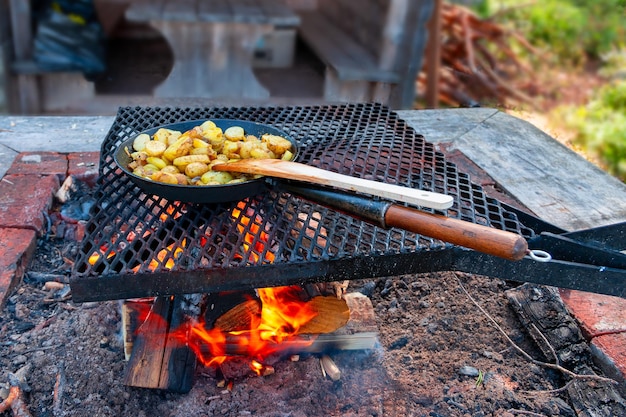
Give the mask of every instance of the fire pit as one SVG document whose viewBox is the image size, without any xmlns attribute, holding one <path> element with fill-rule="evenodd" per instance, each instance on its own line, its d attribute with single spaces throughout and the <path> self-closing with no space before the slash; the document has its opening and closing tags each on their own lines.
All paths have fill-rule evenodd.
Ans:
<svg viewBox="0 0 626 417">
<path fill-rule="evenodd" d="M 96 205 L 71 276 L 76 301 L 120 299 L 135 296 L 157 297 L 148 303 L 161 309 L 163 318 L 185 304 L 174 301 L 203 294 L 214 297 L 229 288 L 245 292 L 268 284 L 276 285 L 362 278 L 351 283 L 351 289 L 369 293 L 376 316 L 381 345 L 369 351 L 332 354 L 343 376 L 337 381 L 321 376 L 319 361 L 312 356 L 276 363 L 276 373 L 266 378 L 251 378 L 222 386 L 205 370 L 196 370 L 197 381 L 186 395 L 136 389 L 123 382 L 123 346 L 119 336 L 119 304 L 115 302 L 73 304 L 64 299 L 55 301 L 55 309 L 38 307 L 40 290 L 33 284 L 28 306 L 17 295 L 12 303 L 17 329 L 29 324 L 23 320 L 45 312 L 50 318 L 26 333 L 16 330 L 2 344 L 3 351 L 24 352 L 34 364 L 32 404 L 42 416 L 50 412 L 77 415 L 184 415 L 419 415 L 424 414 L 455 415 L 530 412 L 552 415 L 573 415 L 572 409 L 554 394 L 540 394 L 564 385 L 552 370 L 535 367 L 515 352 L 460 290 L 461 283 L 495 316 L 504 332 L 537 358 L 501 292 L 512 284 L 478 275 L 447 273 L 417 274 L 413 271 L 464 270 L 473 260 L 475 269 L 496 271 L 493 276 L 518 273 L 526 261 L 499 263 L 497 259 L 408 232 L 385 230 L 284 192 L 272 190 L 236 204 L 209 206 L 182 205 L 140 193 L 115 171 L 109 150 L 122 139 L 148 126 L 179 120 L 224 116 L 247 118 L 273 123 L 292 132 L 313 130 L 299 120 L 317 121 L 315 141 L 333 134 L 340 151 L 338 159 L 353 155 L 333 128 L 346 124 L 351 140 L 368 142 L 353 149 L 368 153 L 374 136 L 398 148 L 401 162 L 408 154 L 418 169 L 395 169 L 385 160 L 371 156 L 389 177 L 429 184 L 430 189 L 454 195 L 456 203 L 445 215 L 517 232 L 536 242 L 538 231 L 550 230 L 554 238 L 563 232 L 488 197 L 388 109 L 375 105 L 298 108 L 248 109 L 122 109 L 103 146 Z M 331 147 L 311 145 L 309 164 L 364 177 L 363 163 L 336 167 L 326 155 Z M 184 363 L 189 352 L 171 350 L 171 367 L 182 372 L 193 370 Z M 22 365 L 24 357 L 2 355 L 5 365 Z M 546 269 L 540 268 L 518 279 L 538 281 Z M 387 131 L 388 127 L 406 136 L 409 146 Z M 604 230 L 605 243 L 613 242 L 618 233 Z M 291 269 L 297 278 L 271 276 Z M 615 281 L 615 291 L 621 291 L 622 281 Z M 550 282 L 556 275 L 546 275 L 543 282 Z M 612 277 L 618 272 L 601 267 Z M 392 161 L 396 153 L 386 150 Z"/>
<path fill-rule="evenodd" d="M 451 244 L 402 230 L 388 230 L 272 187 L 255 196 L 231 203 L 199 204 L 171 201 L 143 192 L 115 165 L 114 154 L 121 142 L 150 127 L 184 120 L 217 119 L 249 120 L 275 126 L 299 141 L 300 162 L 339 173 L 446 194 L 453 196 L 454 206 L 439 214 L 516 233 L 530 239 L 535 233 L 520 223 L 516 214 L 485 194 L 428 143 L 387 108 L 372 104 L 322 107 L 191 109 L 131 108 L 121 109 L 102 146 L 96 202 L 72 275 L 72 296 L 75 301 L 94 301 L 161 296 L 141 314 L 139 335 L 136 341 L 131 336 L 137 329 L 128 329 L 127 341 L 132 347 L 126 380 L 129 385 L 188 392 L 196 360 L 212 363 L 228 349 L 226 340 L 215 346 L 202 341 L 233 336 L 220 326 L 211 329 L 215 314 L 209 319 L 199 312 L 189 313 L 190 294 L 219 294 L 225 290 L 246 292 L 256 288 L 302 286 L 319 281 L 328 282 L 450 269 Z M 252 339 L 260 339 L 257 329 L 243 343 L 247 355 L 265 357 L 272 352 L 266 341 L 251 350 Z M 363 331 L 355 345 L 372 348 L 375 337 Z M 298 329 L 290 322 L 285 326 L 295 333 Z M 307 309 L 305 302 L 297 309 Z M 189 323 L 190 316 L 199 323 Z M 291 336 L 281 333 L 280 339 Z"/>
<path fill-rule="evenodd" d="M 73 301 L 96 301 L 142 297 L 160 297 L 151 310 L 160 320 L 147 325 L 149 334 L 159 334 L 162 341 L 180 339 L 178 326 L 186 325 L 188 294 L 219 294 L 227 290 L 244 292 L 260 288 L 298 286 L 305 288 L 307 284 L 440 271 L 460 271 L 566 287 L 580 284 L 567 275 L 578 275 L 581 265 L 554 260 L 546 264 L 534 256 L 515 262 L 455 246 L 442 241 L 404 230 L 384 228 L 344 213 L 341 201 L 338 210 L 296 196 L 289 187 L 271 188 L 239 201 L 208 204 L 169 201 L 139 188 L 119 168 L 112 157 L 122 142 L 149 128 L 189 120 L 216 119 L 249 120 L 278 128 L 298 141 L 299 162 L 338 173 L 445 194 L 453 198 L 454 204 L 444 212 L 423 208 L 427 212 L 520 235 L 538 247 L 569 255 L 572 248 L 582 251 L 576 244 L 566 244 L 563 251 L 543 236 L 544 232 L 564 232 L 540 220 L 489 197 L 422 137 L 384 106 L 373 104 L 304 107 L 191 109 L 179 108 L 121 108 L 102 146 L 96 201 L 71 278 Z M 182 352 L 179 343 L 148 343 L 141 339 L 126 380 L 130 385 L 188 391 L 196 359 L 203 359 L 203 352 L 190 341 L 194 329 L 186 327 Z M 583 266 L 586 273 L 600 273 L 604 281 L 585 281 L 585 289 L 622 292 L 624 288 L 607 285 L 606 278 L 613 275 L 623 281 L 623 272 Z M 618 265 L 624 257 L 615 259 L 614 251 L 599 250 L 599 265 Z M 204 333 L 216 317 L 203 321 L 200 312 L 194 315 Z M 223 345 L 208 355 L 222 354 Z"/>
</svg>

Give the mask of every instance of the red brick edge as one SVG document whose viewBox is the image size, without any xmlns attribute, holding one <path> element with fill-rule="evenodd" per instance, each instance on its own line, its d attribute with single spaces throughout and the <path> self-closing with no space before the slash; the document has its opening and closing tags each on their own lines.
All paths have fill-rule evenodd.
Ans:
<svg viewBox="0 0 626 417">
<path fill-rule="evenodd" d="M 37 236 L 46 232 L 46 215 L 52 205 L 54 196 L 62 181 L 69 175 L 93 185 L 97 177 L 99 156 L 99 152 L 91 152 L 64 154 L 53 152 L 25 152 L 18 154 L 5 176 L 0 179 L 0 310 L 4 307 L 11 294 L 20 283 L 35 251 Z"/>
</svg>

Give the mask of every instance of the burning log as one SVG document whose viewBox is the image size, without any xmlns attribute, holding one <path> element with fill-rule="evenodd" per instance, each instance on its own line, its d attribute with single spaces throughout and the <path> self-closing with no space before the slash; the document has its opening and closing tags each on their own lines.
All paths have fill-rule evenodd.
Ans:
<svg viewBox="0 0 626 417">
<path fill-rule="evenodd" d="M 377 341 L 377 327 L 373 307 L 369 298 L 360 293 L 349 293 L 340 300 L 333 296 L 319 296 L 311 299 L 318 313 L 311 321 L 300 327 L 295 337 L 282 340 L 278 343 L 271 343 L 267 350 L 269 356 L 262 361 L 250 360 L 249 335 L 237 333 L 229 334 L 225 338 L 222 353 L 229 358 L 218 366 L 223 377 L 228 380 L 236 379 L 253 373 L 260 376 L 273 372 L 272 364 L 286 357 L 303 354 L 325 355 L 331 352 L 350 350 L 365 350 L 374 348 Z M 332 361 L 329 357 L 321 365 L 331 379 L 340 377 L 340 371 L 332 365 Z M 239 306 L 224 314 L 225 318 L 219 322 L 234 324 L 234 317 L 239 316 Z M 213 354 L 207 345 L 202 345 L 201 355 L 209 357 Z M 251 308 L 249 303 L 245 308 Z"/>
<path fill-rule="evenodd" d="M 269 348 L 281 357 L 298 354 L 323 354 L 335 351 L 372 349 L 375 345 L 377 340 L 377 327 L 373 307 L 369 298 L 360 293 L 351 293 L 345 295 L 343 299 L 339 300 L 332 296 L 324 296 L 316 297 L 311 300 L 318 312 L 316 316 L 298 330 L 297 337 L 283 340 L 278 344 L 274 344 Z M 243 334 L 229 334 L 225 339 L 223 350 L 223 354 L 227 356 L 240 356 L 244 357 L 249 354 L 247 335 Z M 224 314 L 227 318 L 221 322 L 233 323 L 233 317 L 238 315 L 238 307 Z M 226 369 L 222 369 L 223 373 L 234 375 L 233 367 L 231 363 Z M 202 355 L 212 355 L 207 346 L 203 346 Z"/>
</svg>

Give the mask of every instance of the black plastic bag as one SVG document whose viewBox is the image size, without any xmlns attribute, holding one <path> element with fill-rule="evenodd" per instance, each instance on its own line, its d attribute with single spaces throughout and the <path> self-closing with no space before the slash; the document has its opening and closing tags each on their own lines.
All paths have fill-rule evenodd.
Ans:
<svg viewBox="0 0 626 417">
<path fill-rule="evenodd" d="M 92 2 L 78 1 L 73 6 L 83 6 L 79 8 L 75 7 L 68 12 L 60 8 L 65 5 L 68 10 L 70 4 L 55 3 L 38 17 L 36 36 L 34 40 L 34 58 L 40 68 L 49 71 L 80 71 L 86 74 L 97 74 L 103 72 L 106 68 L 104 40 L 103 30 L 99 22 L 93 18 L 90 7 Z"/>
</svg>

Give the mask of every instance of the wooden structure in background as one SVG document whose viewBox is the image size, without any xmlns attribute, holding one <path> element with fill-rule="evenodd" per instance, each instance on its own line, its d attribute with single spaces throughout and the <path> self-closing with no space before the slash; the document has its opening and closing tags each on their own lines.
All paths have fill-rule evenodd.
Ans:
<svg viewBox="0 0 626 417">
<path fill-rule="evenodd" d="M 412 108 L 415 97 L 415 80 L 421 68 L 423 52 L 427 41 L 427 25 L 433 6 L 433 0 L 366 0 L 357 2 L 349 0 L 318 0 L 316 9 L 300 12 L 302 20 L 299 30 L 299 34 L 326 66 L 324 85 L 324 98 L 329 101 L 356 102 L 380 102 L 394 108 Z"/>
<path fill-rule="evenodd" d="M 44 71 L 38 67 L 34 60 L 33 54 L 34 46 L 34 31 L 32 23 L 33 18 L 30 0 L 9 0 L 10 32 L 10 41 L 12 48 L 12 52 L 5 63 L 5 68 L 7 83 L 7 98 L 9 110 L 13 113 L 28 114 L 37 114 L 47 110 L 51 111 L 60 110 L 77 99 L 88 99 L 95 96 L 95 88 L 91 82 L 87 81 L 82 73 L 77 71 L 57 72 Z"/>
<path fill-rule="evenodd" d="M 432 14 L 428 24 L 428 32 L 430 37 L 426 47 L 424 68 L 427 79 L 425 95 L 425 103 L 428 108 L 437 108 L 439 103 L 439 75 L 441 64 L 441 26 L 442 0 L 434 0 L 434 6 Z"/>
<path fill-rule="evenodd" d="M 99 11 L 111 9 L 111 13 L 119 17 L 126 6 L 126 19 L 149 24 L 163 34 L 174 51 L 174 67 L 168 78 L 154 93 L 154 97 L 181 98 L 242 98 L 269 99 L 269 93 L 256 79 L 252 71 L 253 47 L 259 38 L 277 27 L 288 25 L 299 28 L 298 33 L 325 65 L 324 100 L 331 102 L 378 102 L 397 109 L 412 108 L 416 93 L 415 79 L 420 70 L 428 32 L 427 27 L 435 0 L 248 0 L 166 0 L 155 2 L 144 0 L 98 0 Z M 34 31 L 30 0 L 7 0 L 10 27 L 4 39 L 6 84 L 9 113 L 25 114 L 62 112 L 76 102 L 96 99 L 95 85 L 78 72 L 48 72 L 37 67 L 33 55 Z M 111 31 L 111 22 L 103 21 L 104 30 Z"/>
</svg>

